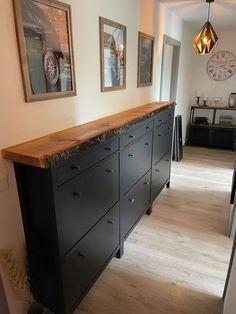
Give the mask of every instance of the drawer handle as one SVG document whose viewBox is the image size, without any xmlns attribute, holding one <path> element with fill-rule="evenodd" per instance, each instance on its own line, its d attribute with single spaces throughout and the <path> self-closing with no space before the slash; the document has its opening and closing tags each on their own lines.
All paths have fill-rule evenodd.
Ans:
<svg viewBox="0 0 236 314">
<path fill-rule="evenodd" d="M 168 130 L 171 130 L 173 128 L 169 127 L 168 126 Z"/>
<path fill-rule="evenodd" d="M 134 139 L 135 139 L 135 135 L 129 135 L 129 138 Z"/>
<path fill-rule="evenodd" d="M 82 192 L 78 192 L 74 191 L 73 194 L 75 196 L 79 198 L 83 197 L 82 196 Z"/>
<path fill-rule="evenodd" d="M 145 145 L 148 146 L 151 144 L 147 142 L 146 141 Z"/>
<path fill-rule="evenodd" d="M 148 126 L 146 126 L 147 131 L 149 129 L 151 128 Z"/>
<path fill-rule="evenodd" d="M 158 134 L 158 137 L 161 137 L 162 135 L 163 134 Z"/>
<path fill-rule="evenodd" d="M 170 162 L 170 160 L 168 159 L 166 159 L 166 162 Z"/>
<path fill-rule="evenodd" d="M 80 171 L 81 169 L 81 167 L 77 165 L 73 165 L 72 164 L 71 169 L 74 170 Z"/>
<path fill-rule="evenodd" d="M 85 258 L 85 256 L 80 252 L 78 252 L 77 255 L 79 258 Z"/>
<path fill-rule="evenodd" d="M 134 157 L 134 154 L 128 154 L 129 157 Z"/>
<path fill-rule="evenodd" d="M 113 151 L 113 148 L 111 147 L 105 147 L 105 150 L 109 151 Z"/>
<path fill-rule="evenodd" d="M 159 119 L 158 122 L 163 122 L 163 120 L 161 119 Z"/>
<path fill-rule="evenodd" d="M 146 185 L 149 185 L 151 183 L 147 182 L 142 182 Z"/>
<path fill-rule="evenodd" d="M 106 222 L 109 224 L 113 224 L 113 221 L 109 220 Z"/>
<path fill-rule="evenodd" d="M 131 198 L 130 200 L 129 198 L 129 202 L 134 203 L 135 202 L 135 198 Z"/>
<path fill-rule="evenodd" d="M 106 172 L 109 173 L 114 173 L 114 170 L 112 169 L 106 169 Z"/>
<path fill-rule="evenodd" d="M 169 114 L 169 117 L 173 116 L 171 115 L 173 114 Z"/>
<path fill-rule="evenodd" d="M 155 169 L 156 172 L 160 172 L 160 170 L 159 169 Z"/>
</svg>

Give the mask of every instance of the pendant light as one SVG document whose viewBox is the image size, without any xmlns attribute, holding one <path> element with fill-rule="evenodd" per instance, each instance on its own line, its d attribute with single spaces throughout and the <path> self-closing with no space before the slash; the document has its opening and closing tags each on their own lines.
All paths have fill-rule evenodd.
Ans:
<svg viewBox="0 0 236 314">
<path fill-rule="evenodd" d="M 196 53 L 197 54 L 202 55 L 210 54 L 213 48 L 216 44 L 218 40 L 218 37 L 216 33 L 209 20 L 210 16 L 210 8 L 211 2 L 214 2 L 214 0 L 207 0 L 205 1 L 209 4 L 208 11 L 208 19 L 200 31 L 196 36 L 193 42 L 193 47 Z"/>
</svg>

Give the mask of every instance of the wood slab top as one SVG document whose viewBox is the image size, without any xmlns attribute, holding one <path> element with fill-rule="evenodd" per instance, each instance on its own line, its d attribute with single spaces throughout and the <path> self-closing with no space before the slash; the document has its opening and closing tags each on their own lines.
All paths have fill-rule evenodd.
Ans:
<svg viewBox="0 0 236 314">
<path fill-rule="evenodd" d="M 236 110 L 236 109 L 235 105 L 234 107 L 229 107 L 231 106 L 223 104 L 215 105 L 208 105 L 204 106 L 204 105 L 193 104 L 191 107 L 195 109 L 211 109 L 226 110 Z"/>
<path fill-rule="evenodd" d="M 44 136 L 27 142 L 6 148 L 2 150 L 2 157 L 19 163 L 42 168 L 47 168 L 55 165 L 76 155 L 85 144 L 90 147 L 102 141 L 108 137 L 122 132 L 125 128 L 164 110 L 176 105 L 172 102 L 154 102 L 152 103 L 137 107 L 93 121 L 67 129 Z"/>
</svg>

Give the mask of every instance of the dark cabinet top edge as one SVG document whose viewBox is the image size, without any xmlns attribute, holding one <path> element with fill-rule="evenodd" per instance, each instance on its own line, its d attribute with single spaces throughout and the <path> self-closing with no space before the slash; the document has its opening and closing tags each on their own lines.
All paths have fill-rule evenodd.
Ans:
<svg viewBox="0 0 236 314">
<path fill-rule="evenodd" d="M 6 148 L 2 150 L 2 158 L 10 160 L 19 163 L 42 168 L 48 168 L 56 165 L 75 156 L 79 153 L 88 149 L 104 141 L 112 136 L 123 133 L 128 128 L 139 122 L 151 117 L 156 114 L 164 110 L 175 106 L 175 102 L 155 102 L 133 108 L 132 109 L 115 114 L 93 121 L 54 133 L 20 144 Z"/>
</svg>

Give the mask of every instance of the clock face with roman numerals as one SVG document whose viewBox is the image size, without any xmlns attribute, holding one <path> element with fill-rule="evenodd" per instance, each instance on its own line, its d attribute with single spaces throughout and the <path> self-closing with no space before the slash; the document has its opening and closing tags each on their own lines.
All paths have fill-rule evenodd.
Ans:
<svg viewBox="0 0 236 314">
<path fill-rule="evenodd" d="M 207 72 L 211 79 L 218 81 L 223 81 L 228 79 L 229 78 L 235 73 L 236 69 L 236 58 L 232 53 L 225 51 L 220 51 L 216 53 L 209 59 L 209 60 L 207 64 Z"/>
</svg>

